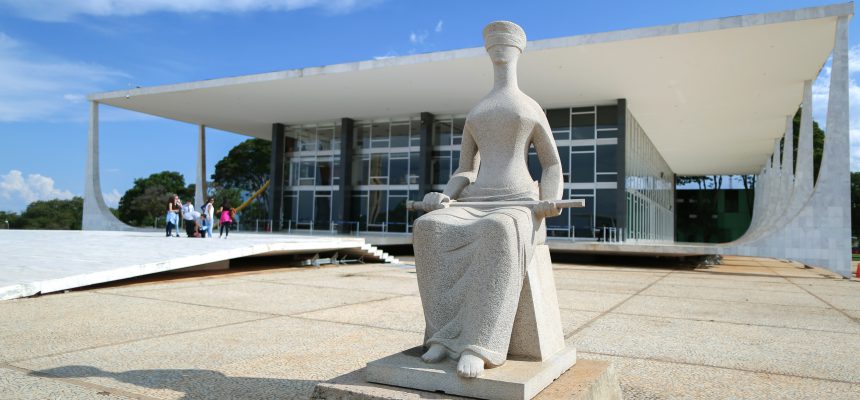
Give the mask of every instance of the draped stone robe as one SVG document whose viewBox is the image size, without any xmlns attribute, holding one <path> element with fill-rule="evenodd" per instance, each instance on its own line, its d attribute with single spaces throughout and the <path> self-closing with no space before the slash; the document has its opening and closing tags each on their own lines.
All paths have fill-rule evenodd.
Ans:
<svg viewBox="0 0 860 400">
<path fill-rule="evenodd" d="M 458 359 L 464 350 L 472 351 L 485 361 L 487 368 L 505 363 L 525 272 L 535 246 L 544 242 L 546 234 L 542 219 L 537 221 L 530 207 L 503 206 L 494 208 L 457 206 L 432 211 L 417 219 L 414 224 L 413 237 L 418 283 L 426 322 L 425 345 L 440 344 L 447 348 L 449 358 Z M 523 95 L 529 102 L 516 98 L 488 98 L 471 112 L 467 120 L 463 143 L 464 153 L 468 145 L 480 150 L 469 177 L 470 182 L 455 199 L 460 203 L 517 200 L 539 200 L 539 184 L 529 176 L 526 160 L 535 125 L 544 117 L 539 107 Z M 551 150 L 556 151 L 552 141 Z"/>
</svg>

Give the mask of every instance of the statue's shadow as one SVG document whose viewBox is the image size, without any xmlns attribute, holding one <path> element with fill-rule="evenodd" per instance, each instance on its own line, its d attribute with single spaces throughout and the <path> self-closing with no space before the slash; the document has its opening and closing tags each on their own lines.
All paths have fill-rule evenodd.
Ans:
<svg viewBox="0 0 860 400">
<path fill-rule="evenodd" d="M 194 369 L 166 369 L 134 370 L 119 372 L 109 372 L 96 367 L 80 365 L 70 365 L 31 372 L 31 376 L 51 378 L 87 378 L 92 377 L 107 378 L 140 387 L 152 389 L 164 389 L 182 393 L 181 399 L 231 399 L 306 398 L 310 395 L 318 381 L 312 380 L 264 378 L 250 377 L 231 377 L 217 371 Z M 130 392 L 135 390 L 123 389 Z"/>
</svg>

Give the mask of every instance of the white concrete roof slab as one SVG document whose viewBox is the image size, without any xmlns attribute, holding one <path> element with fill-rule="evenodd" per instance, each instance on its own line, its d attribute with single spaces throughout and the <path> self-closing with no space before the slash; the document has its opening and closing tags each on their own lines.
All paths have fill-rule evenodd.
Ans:
<svg viewBox="0 0 860 400">
<path fill-rule="evenodd" d="M 815 79 L 833 48 L 836 17 L 853 14 L 853 2 L 810 8 L 529 42 L 519 66 L 520 87 L 546 108 L 610 103 L 622 97 L 669 165 L 679 175 L 756 173 L 772 151 L 773 139 L 781 136 L 786 115 L 792 115 L 800 104 L 804 81 Z M 117 107 L 261 138 L 270 138 L 272 123 L 299 124 L 337 120 L 344 117 L 366 119 L 412 115 L 425 111 L 439 114 L 464 113 L 491 88 L 491 67 L 482 47 L 417 55 L 94 94 L 89 99 Z"/>
</svg>

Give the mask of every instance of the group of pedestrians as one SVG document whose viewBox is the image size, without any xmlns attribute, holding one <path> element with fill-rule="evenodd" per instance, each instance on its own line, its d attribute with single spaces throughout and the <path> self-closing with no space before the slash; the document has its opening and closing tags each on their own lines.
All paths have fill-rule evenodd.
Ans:
<svg viewBox="0 0 860 400">
<path fill-rule="evenodd" d="M 184 221 L 184 225 L 187 237 L 211 238 L 215 223 L 215 218 L 217 214 L 220 229 L 219 238 L 223 236 L 226 240 L 229 235 L 229 231 L 235 218 L 235 211 L 226 200 L 222 202 L 221 206 L 216 210 L 214 206 L 215 199 L 211 198 L 201 207 L 200 211 L 196 210 L 190 199 L 183 205 L 178 195 L 172 195 L 167 204 L 166 225 L 166 237 L 179 237 L 180 218 Z"/>
</svg>

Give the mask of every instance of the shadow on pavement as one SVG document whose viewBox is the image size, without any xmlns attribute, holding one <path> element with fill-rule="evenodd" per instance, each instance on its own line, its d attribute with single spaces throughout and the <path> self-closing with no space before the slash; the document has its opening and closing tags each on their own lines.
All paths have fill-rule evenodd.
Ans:
<svg viewBox="0 0 860 400">
<path fill-rule="evenodd" d="M 104 371 L 96 367 L 80 365 L 70 365 L 31 372 L 31 376 L 50 378 L 86 378 L 91 377 L 108 378 L 140 387 L 159 390 L 168 390 L 185 394 L 181 399 L 237 399 L 306 398 L 310 395 L 318 381 L 312 380 L 284 379 L 245 377 L 232 377 L 216 371 L 195 369 L 168 369 L 134 370 L 119 372 Z"/>
</svg>

